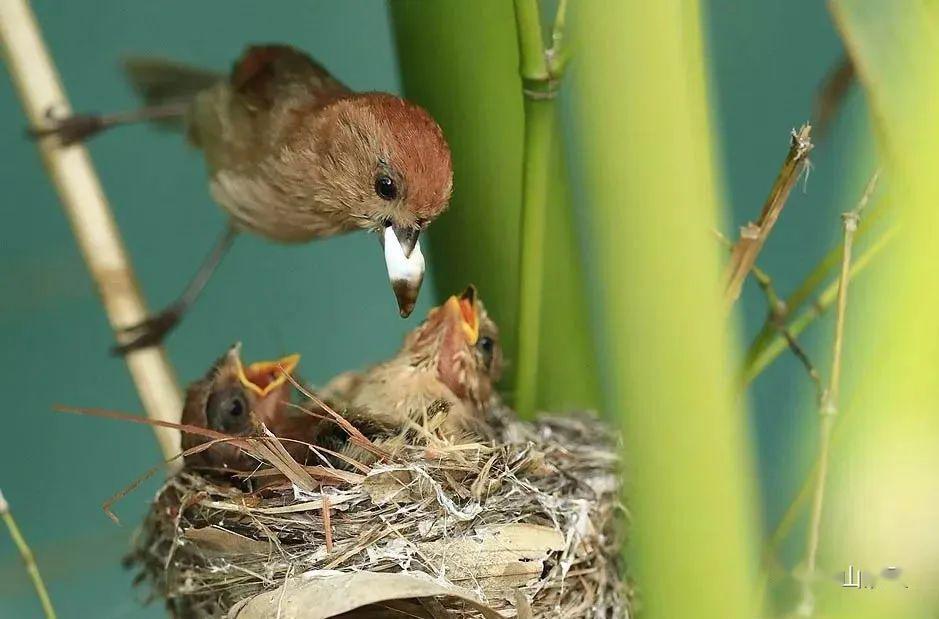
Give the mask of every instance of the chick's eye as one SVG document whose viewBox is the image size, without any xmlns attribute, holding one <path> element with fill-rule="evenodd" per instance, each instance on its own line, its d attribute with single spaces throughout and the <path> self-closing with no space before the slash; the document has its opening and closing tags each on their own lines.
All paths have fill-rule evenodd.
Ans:
<svg viewBox="0 0 939 619">
<path fill-rule="evenodd" d="M 245 411 L 245 403 L 242 398 L 238 397 L 228 402 L 227 407 L 227 411 L 228 416 L 233 417 L 239 417 L 243 415 Z"/>
<path fill-rule="evenodd" d="M 476 346 L 482 357 L 484 363 L 487 368 L 491 365 L 493 359 L 494 347 L 495 345 L 493 339 L 487 336 L 485 336 L 478 339 Z"/>
<path fill-rule="evenodd" d="M 237 390 L 229 389 L 213 393 L 208 399 L 206 406 L 206 414 L 210 429 L 225 432 L 239 432 L 248 423 L 247 418 L 248 407 L 244 394 Z"/>
<path fill-rule="evenodd" d="M 385 200 L 392 200 L 396 198 L 398 194 L 397 185 L 393 179 L 386 175 L 379 175 L 375 182 L 375 191 L 378 196 Z"/>
</svg>

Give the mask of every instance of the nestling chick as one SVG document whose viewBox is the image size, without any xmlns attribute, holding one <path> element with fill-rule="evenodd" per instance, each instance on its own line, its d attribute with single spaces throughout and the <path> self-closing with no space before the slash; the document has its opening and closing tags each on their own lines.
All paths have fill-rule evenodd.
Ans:
<svg viewBox="0 0 939 619">
<path fill-rule="evenodd" d="M 345 415 L 356 424 L 382 428 L 392 432 L 405 428 L 410 420 L 420 422 L 424 416 L 436 410 L 447 410 L 443 431 L 453 434 L 477 430 L 484 422 L 484 414 L 501 373 L 502 356 L 497 327 L 490 319 L 474 287 L 470 286 L 458 297 L 453 295 L 442 305 L 431 310 L 426 320 L 406 337 L 403 347 L 394 358 L 372 368 L 359 376 L 341 375 L 322 391 L 349 404 Z"/>
<path fill-rule="evenodd" d="M 353 93 L 307 55 L 286 45 L 267 45 L 248 48 L 227 76 L 157 60 L 140 60 L 127 63 L 128 77 L 150 106 L 135 113 L 104 116 L 74 116 L 33 132 L 36 136 L 57 135 L 64 144 L 79 141 L 112 126 L 141 121 L 175 122 L 185 129 L 191 143 L 202 150 L 208 167 L 210 193 L 231 219 L 231 228 L 220 241 L 184 294 L 163 313 L 129 330 L 134 338 L 117 349 L 123 352 L 158 342 L 176 323 L 201 290 L 238 231 L 248 231 L 278 242 L 299 243 L 357 230 L 376 231 L 383 247 L 388 273 L 402 316 L 408 316 L 414 307 L 425 270 L 418 239 L 420 232 L 444 210 L 450 199 L 452 183 L 451 153 L 440 128 L 424 109 L 390 93 Z"/>
<path fill-rule="evenodd" d="M 274 361 L 258 362 L 243 367 L 240 356 L 240 344 L 235 344 L 217 361 L 204 378 L 194 383 L 188 388 L 181 423 L 205 428 L 233 436 L 251 436 L 260 434 L 262 424 L 279 437 L 308 441 L 313 440 L 318 429 L 317 420 L 291 407 L 293 388 L 283 373 L 292 374 L 299 361 L 299 355 L 291 355 Z M 258 466 L 259 462 L 231 443 L 221 442 L 186 458 L 187 466 L 222 468 L 236 471 L 251 470 Z M 309 450 L 306 446 L 293 441 L 283 441 L 284 446 L 302 464 Z M 213 440 L 206 437 L 183 432 L 182 447 L 187 450 Z M 301 424 L 298 417 L 304 417 Z"/>
</svg>

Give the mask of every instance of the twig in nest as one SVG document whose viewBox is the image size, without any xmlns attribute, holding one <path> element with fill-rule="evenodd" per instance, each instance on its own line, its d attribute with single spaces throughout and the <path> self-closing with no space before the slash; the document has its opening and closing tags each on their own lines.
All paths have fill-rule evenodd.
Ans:
<svg viewBox="0 0 939 619">
<path fill-rule="evenodd" d="M 741 228 L 740 237 L 733 249 L 726 273 L 725 302 L 729 310 L 739 297 L 744 282 L 781 213 L 793 187 L 805 170 L 808 163 L 808 156 L 813 146 L 810 138 L 811 128 L 810 124 L 805 124 L 797 131 L 792 131 L 789 151 L 766 202 L 756 223 L 752 222 Z"/>
<path fill-rule="evenodd" d="M 20 531 L 2 491 L 0 491 L 0 514 L 8 529 L 11 537 L 19 553 L 35 589 L 45 615 L 49 619 L 55 619 L 56 614 L 33 554 L 28 544 Z"/>
<path fill-rule="evenodd" d="M 146 425 L 173 428 L 180 431 L 214 439 L 171 457 L 160 465 L 153 468 L 123 491 L 104 504 L 104 510 L 117 523 L 117 518 L 110 510 L 111 505 L 137 487 L 163 466 L 169 466 L 185 457 L 202 451 L 219 442 L 229 442 L 255 458 L 260 462 L 266 462 L 275 468 L 296 486 L 307 491 L 313 491 L 319 486 L 310 474 L 290 456 L 278 438 L 272 434 L 262 425 L 260 436 L 232 436 L 202 427 L 147 418 L 120 412 L 94 408 L 67 407 L 59 405 L 53 408 L 59 412 L 88 415 L 131 422 Z"/>
<path fill-rule="evenodd" d="M 329 499 L 327 495 L 323 495 L 322 502 L 323 524 L 324 529 L 325 545 L 327 553 L 331 553 L 333 548 L 333 541 L 330 510 L 331 508 Z"/>
<path fill-rule="evenodd" d="M 291 384 L 303 395 L 327 412 L 335 423 L 341 427 L 348 435 L 351 441 L 358 446 L 370 452 L 381 460 L 388 460 L 392 457 L 388 453 L 374 445 L 362 432 L 320 398 L 298 382 L 287 372 L 282 369 L 282 373 Z M 322 416 L 301 407 L 297 407 L 313 417 L 322 418 Z"/>
</svg>

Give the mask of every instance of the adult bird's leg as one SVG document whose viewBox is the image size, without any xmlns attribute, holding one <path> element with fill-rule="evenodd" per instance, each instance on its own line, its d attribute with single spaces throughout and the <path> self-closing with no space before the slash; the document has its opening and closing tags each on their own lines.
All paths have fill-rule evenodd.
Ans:
<svg viewBox="0 0 939 619">
<path fill-rule="evenodd" d="M 171 330 L 177 326 L 185 313 L 196 300 L 226 254 L 238 232 L 234 226 L 229 224 L 199 268 L 196 274 L 179 297 L 162 311 L 135 325 L 121 329 L 121 339 L 130 338 L 111 349 L 114 354 L 123 355 L 135 350 L 159 344 Z"/>
<path fill-rule="evenodd" d="M 173 102 L 165 104 L 150 106 L 131 111 L 111 114 L 76 114 L 62 118 L 55 118 L 49 110 L 49 125 L 45 127 L 34 127 L 26 130 L 31 137 L 38 139 L 56 135 L 63 147 L 84 141 L 105 130 L 116 126 L 144 122 L 178 119 L 184 116 L 190 106 L 190 102 Z"/>
</svg>

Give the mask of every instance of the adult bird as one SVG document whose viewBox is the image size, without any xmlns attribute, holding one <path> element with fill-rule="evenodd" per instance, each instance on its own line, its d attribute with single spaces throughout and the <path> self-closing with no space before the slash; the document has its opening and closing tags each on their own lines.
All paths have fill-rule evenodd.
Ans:
<svg viewBox="0 0 939 619">
<path fill-rule="evenodd" d="M 382 245 L 389 277 L 402 317 L 412 312 L 423 278 L 424 264 L 418 236 L 448 205 L 452 187 L 451 152 L 439 126 L 424 109 L 390 93 L 351 91 L 306 54 L 286 45 L 249 46 L 227 76 L 160 60 L 144 59 L 129 61 L 126 66 L 129 79 L 148 106 L 131 113 L 104 115 L 78 115 L 50 122 L 50 126 L 31 130 L 36 137 L 56 136 L 66 146 L 115 126 L 144 121 L 171 123 L 184 129 L 190 143 L 202 150 L 207 165 L 211 195 L 230 218 L 231 222 L 181 296 L 164 310 L 140 324 L 129 327 L 116 350 L 121 353 L 158 343 L 179 321 L 198 296 L 238 232 L 247 231 L 281 243 L 300 243 L 357 230 L 375 231 Z"/>
</svg>

